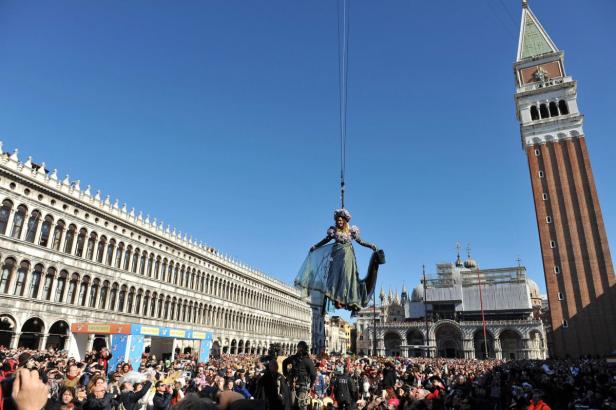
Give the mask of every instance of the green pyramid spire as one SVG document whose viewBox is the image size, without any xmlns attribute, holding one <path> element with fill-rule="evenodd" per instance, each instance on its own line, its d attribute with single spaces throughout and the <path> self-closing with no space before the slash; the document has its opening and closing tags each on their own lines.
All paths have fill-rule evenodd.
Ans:
<svg viewBox="0 0 616 410">
<path fill-rule="evenodd" d="M 520 38 L 518 50 L 518 61 L 524 59 L 534 57 L 545 53 L 556 52 L 557 48 L 530 9 L 525 6 L 522 13 L 522 22 L 520 30 Z"/>
</svg>

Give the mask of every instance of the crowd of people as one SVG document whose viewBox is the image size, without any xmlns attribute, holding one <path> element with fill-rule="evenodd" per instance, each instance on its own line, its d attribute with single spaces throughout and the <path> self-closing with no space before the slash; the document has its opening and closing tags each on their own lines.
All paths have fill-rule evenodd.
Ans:
<svg viewBox="0 0 616 410">
<path fill-rule="evenodd" d="M 192 354 L 176 354 L 174 360 L 163 360 L 144 352 L 139 368 L 134 368 L 128 363 L 119 363 L 116 368 L 109 368 L 110 352 L 105 348 L 87 355 L 81 360 L 76 360 L 63 351 L 0 348 L 0 380 L 2 387 L 0 410 L 97 410 L 228 410 L 256 409 L 263 410 L 331 410 L 335 408 L 346 410 L 477 409 L 616 409 L 616 370 L 605 360 L 596 359 L 529 361 L 474 360 L 431 358 L 382 358 L 351 356 L 310 356 L 305 343 L 299 344 L 297 354 L 283 359 L 276 356 L 275 347 L 268 356 L 242 355 L 222 355 L 200 364 Z"/>
</svg>

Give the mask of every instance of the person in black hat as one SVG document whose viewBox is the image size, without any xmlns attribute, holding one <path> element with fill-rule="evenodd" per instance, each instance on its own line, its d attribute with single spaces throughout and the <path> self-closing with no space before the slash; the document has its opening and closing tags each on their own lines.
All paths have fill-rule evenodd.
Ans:
<svg viewBox="0 0 616 410">
<path fill-rule="evenodd" d="M 338 409 L 343 410 L 354 410 L 356 407 L 358 389 L 353 379 L 351 378 L 349 368 L 345 367 L 342 374 L 338 376 L 334 382 L 334 392 L 338 405 Z"/>
<path fill-rule="evenodd" d="M 255 397 L 256 399 L 265 401 L 269 410 L 291 410 L 291 395 L 289 387 L 285 379 L 278 371 L 278 362 L 272 359 L 268 364 L 268 368 L 262 377 L 258 381 Z"/>
<path fill-rule="evenodd" d="M 304 341 L 300 341 L 297 346 L 297 353 L 287 358 L 283 361 L 283 373 L 287 381 L 291 387 L 294 406 L 302 410 L 306 409 L 310 401 L 309 392 L 316 379 L 316 372 L 314 364 L 308 355 L 308 344 Z"/>
<path fill-rule="evenodd" d="M 27 352 L 23 352 L 25 353 L 20 354 L 18 358 L 18 367 L 21 368 L 26 368 L 30 370 L 32 370 L 36 364 L 35 361 L 34 357 L 29 353 Z"/>
</svg>

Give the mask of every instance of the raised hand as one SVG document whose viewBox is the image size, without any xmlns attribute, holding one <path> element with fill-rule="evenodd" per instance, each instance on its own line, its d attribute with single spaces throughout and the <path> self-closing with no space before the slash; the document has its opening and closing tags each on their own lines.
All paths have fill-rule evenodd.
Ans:
<svg viewBox="0 0 616 410">
<path fill-rule="evenodd" d="M 33 371 L 23 368 L 17 371 L 15 380 L 13 386 L 12 397 L 18 410 L 41 410 L 47 402 L 48 396 L 48 387 L 40 380 L 38 371 Z"/>
</svg>

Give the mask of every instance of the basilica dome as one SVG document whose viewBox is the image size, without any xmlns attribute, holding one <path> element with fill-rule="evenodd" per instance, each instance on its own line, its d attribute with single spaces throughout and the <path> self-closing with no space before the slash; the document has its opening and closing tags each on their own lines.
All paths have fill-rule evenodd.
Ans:
<svg viewBox="0 0 616 410">
<path fill-rule="evenodd" d="M 530 295 L 531 299 L 541 299 L 539 287 L 537 283 L 531 279 L 527 279 L 528 286 L 530 291 Z"/>
<path fill-rule="evenodd" d="M 420 284 L 414 288 L 412 292 L 411 298 L 411 302 L 422 302 L 424 298 L 424 289 L 423 284 Z"/>
</svg>

